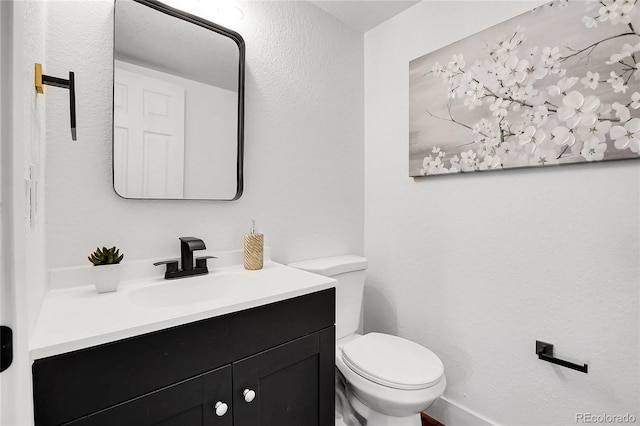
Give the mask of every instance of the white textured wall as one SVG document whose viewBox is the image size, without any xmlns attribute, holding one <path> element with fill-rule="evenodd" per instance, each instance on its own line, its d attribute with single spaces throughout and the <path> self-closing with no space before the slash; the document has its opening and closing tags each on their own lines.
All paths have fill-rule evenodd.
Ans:
<svg viewBox="0 0 640 426">
<path fill-rule="evenodd" d="M 575 424 L 575 413 L 633 414 L 640 419 L 639 372 L 639 221 L 640 162 L 634 161 L 427 178 L 408 178 L 408 62 L 413 59 L 534 7 L 538 2 L 423 2 L 365 34 L 365 255 L 370 262 L 365 299 L 365 329 L 396 333 L 430 347 L 443 360 L 449 384 L 444 397 L 501 425 Z M 536 339 L 556 344 L 556 356 L 590 364 L 587 375 L 539 361 L 533 352 Z"/>
<path fill-rule="evenodd" d="M 202 237 L 210 250 L 240 249 L 243 234 L 249 230 L 251 219 L 255 218 L 276 260 L 286 262 L 330 254 L 363 253 L 363 36 L 308 3 L 298 2 L 243 2 L 244 20 L 232 27 L 243 35 L 246 43 L 245 193 L 238 202 L 189 201 L 140 201 L 120 199 L 112 189 L 111 169 L 112 1 L 52 1 L 48 7 L 47 71 L 55 75 L 76 71 L 78 142 L 71 142 L 69 135 L 66 96 L 48 97 L 47 102 L 47 253 L 49 268 L 85 264 L 87 253 L 98 244 L 121 246 L 128 259 L 175 256 L 179 251 L 178 236 Z"/>
</svg>

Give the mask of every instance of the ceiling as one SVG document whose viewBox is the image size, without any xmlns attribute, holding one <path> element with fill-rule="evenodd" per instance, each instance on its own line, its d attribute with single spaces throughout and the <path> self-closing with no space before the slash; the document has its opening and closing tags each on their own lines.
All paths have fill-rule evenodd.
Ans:
<svg viewBox="0 0 640 426">
<path fill-rule="evenodd" d="M 328 0 L 311 0 L 311 3 L 331 14 L 352 27 L 363 33 L 373 28 L 419 2 L 420 1 L 396 0 L 346 0 L 342 1 Z"/>
</svg>

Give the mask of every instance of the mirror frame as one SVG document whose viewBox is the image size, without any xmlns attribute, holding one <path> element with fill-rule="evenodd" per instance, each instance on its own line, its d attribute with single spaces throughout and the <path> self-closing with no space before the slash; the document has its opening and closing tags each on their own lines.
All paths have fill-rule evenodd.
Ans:
<svg viewBox="0 0 640 426">
<path fill-rule="evenodd" d="M 115 108 L 113 100 L 114 86 L 116 82 L 112 83 L 112 186 L 116 194 L 124 199 L 143 200 L 191 200 L 214 201 L 232 201 L 237 200 L 242 196 L 244 187 L 243 178 L 244 134 L 244 97 L 245 75 L 245 42 L 240 34 L 227 28 L 184 11 L 174 8 L 156 0 L 133 0 L 133 1 L 173 17 L 201 27 L 227 37 L 234 41 L 238 47 L 239 51 L 238 82 L 237 134 L 237 153 L 236 176 L 237 189 L 234 197 L 229 199 L 199 198 L 185 198 L 175 199 L 122 197 L 115 189 L 115 157 L 114 153 L 115 143 L 113 130 L 114 126 Z M 114 30 L 113 39 L 113 80 L 115 80 L 116 41 L 116 27 L 115 8 L 118 0 L 114 0 L 114 21 L 113 26 Z"/>
</svg>

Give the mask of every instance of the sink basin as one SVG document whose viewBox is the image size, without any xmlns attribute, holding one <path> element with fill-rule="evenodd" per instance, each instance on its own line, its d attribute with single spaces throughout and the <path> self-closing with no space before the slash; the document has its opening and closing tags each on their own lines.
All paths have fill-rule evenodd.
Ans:
<svg viewBox="0 0 640 426">
<path fill-rule="evenodd" d="M 241 272 L 222 272 L 171 280 L 167 280 L 160 283 L 135 289 L 130 292 L 129 296 L 134 303 L 149 307 L 171 307 L 183 305 L 190 305 L 215 300 L 228 301 L 248 295 L 254 295 L 261 292 L 262 286 L 260 281 L 254 276 Z"/>
</svg>

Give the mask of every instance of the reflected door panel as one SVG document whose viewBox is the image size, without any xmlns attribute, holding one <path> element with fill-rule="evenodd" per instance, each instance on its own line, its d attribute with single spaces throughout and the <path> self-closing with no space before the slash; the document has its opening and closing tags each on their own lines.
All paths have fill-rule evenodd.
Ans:
<svg viewBox="0 0 640 426">
<path fill-rule="evenodd" d="M 184 188 L 184 107 L 185 100 L 184 89 L 177 85 L 122 69 L 116 67 L 114 78 L 114 161 L 114 182 L 117 193 L 126 198 L 169 198 L 178 199 L 183 198 Z"/>
</svg>

